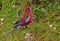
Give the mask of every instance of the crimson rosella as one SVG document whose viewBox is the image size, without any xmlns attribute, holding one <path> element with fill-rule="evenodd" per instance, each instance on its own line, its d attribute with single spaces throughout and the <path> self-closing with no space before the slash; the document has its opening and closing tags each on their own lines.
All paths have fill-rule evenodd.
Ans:
<svg viewBox="0 0 60 41">
<path fill-rule="evenodd" d="M 22 26 L 26 26 L 32 22 L 32 13 L 30 7 L 31 9 L 31 6 L 27 6 L 24 10 L 25 12 L 24 16 L 23 16 L 20 21 L 20 19 L 14 24 L 16 24 L 11 31 L 10 31 L 6 34 L 2 35 L 5 37 L 9 35 L 14 31 Z"/>
<path fill-rule="evenodd" d="M 27 6 L 24 10 L 25 12 L 24 16 L 23 16 L 20 21 L 20 19 L 14 24 L 16 24 L 13 29 L 14 30 L 21 27 L 22 26 L 26 26 L 32 22 L 32 17 L 31 6 Z"/>
</svg>

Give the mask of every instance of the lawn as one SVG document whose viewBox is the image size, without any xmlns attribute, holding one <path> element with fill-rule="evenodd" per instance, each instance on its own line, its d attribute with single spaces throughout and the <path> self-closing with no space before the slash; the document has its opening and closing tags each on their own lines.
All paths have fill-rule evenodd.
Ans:
<svg viewBox="0 0 60 41">
<path fill-rule="evenodd" d="M 0 0 L 0 4 L 2 4 L 2 9 L 0 9 L 0 41 L 60 41 L 60 0 L 40 0 L 39 3 L 41 4 L 35 3 L 34 3 L 35 2 L 37 1 L 35 1 L 32 3 L 33 2 L 31 2 L 33 17 L 33 21 L 30 25 L 29 24 L 27 28 L 22 27 L 19 29 L 17 29 L 12 33 L 10 35 L 6 35 L 10 30 L 11 31 L 12 28 L 13 30 L 14 24 L 15 22 L 22 17 L 25 12 L 24 13 L 24 9 L 27 5 L 28 1 L 26 0 L 18 0 L 22 3 L 18 5 L 16 5 L 17 0 Z M 18 17 L 17 14 L 17 9 L 19 13 L 18 12 Z M 5 34 L 6 36 L 4 36 Z"/>
</svg>

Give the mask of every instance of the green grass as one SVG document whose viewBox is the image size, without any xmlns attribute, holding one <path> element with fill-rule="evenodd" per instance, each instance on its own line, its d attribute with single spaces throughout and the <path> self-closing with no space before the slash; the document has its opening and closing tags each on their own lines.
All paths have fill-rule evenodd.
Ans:
<svg viewBox="0 0 60 41">
<path fill-rule="evenodd" d="M 23 16 L 24 10 L 23 9 L 27 6 L 25 6 L 27 1 L 26 0 L 22 0 L 21 2 L 21 6 L 20 4 L 19 9 L 20 13 L 18 17 L 16 17 L 16 9 L 11 7 L 14 6 L 16 2 L 16 0 L 11 0 L 13 1 L 9 0 L 0 0 L 0 3 L 2 3 L 2 10 L 0 10 L 0 19 L 3 18 L 4 19 L 3 24 L 4 25 L 0 25 L 0 41 L 27 41 L 27 39 L 25 39 L 25 34 L 27 33 L 31 33 L 32 36 L 34 41 L 60 41 L 60 5 L 59 1 L 56 0 L 51 3 L 49 1 L 48 0 L 44 1 L 41 1 L 40 5 L 32 4 L 32 8 L 33 16 L 35 15 L 35 19 L 34 19 L 32 24 L 27 26 L 29 27 L 27 28 L 23 28 L 23 27 L 19 29 L 18 29 L 15 31 L 10 35 L 6 37 L 2 36 L 3 35 L 10 31 L 13 27 L 15 22 L 20 18 L 21 18 L 22 14 Z M 48 3 L 43 3 L 48 1 L 50 3 L 46 4 Z M 52 23 L 52 29 L 50 26 Z M 52 6 L 50 5 L 53 4 Z M 11 2 L 10 3 L 10 1 L 11 1 Z M 0 24 L 1 24 L 1 23 L 0 22 Z M 54 29 L 55 28 L 57 29 Z"/>
</svg>

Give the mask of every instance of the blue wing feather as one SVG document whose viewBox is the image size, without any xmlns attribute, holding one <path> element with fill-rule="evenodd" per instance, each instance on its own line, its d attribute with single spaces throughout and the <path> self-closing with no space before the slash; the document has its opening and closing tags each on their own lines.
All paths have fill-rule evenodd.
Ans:
<svg viewBox="0 0 60 41">
<path fill-rule="evenodd" d="M 30 18 L 30 16 L 28 15 L 25 20 L 21 21 L 19 24 L 23 25 L 24 24 L 28 22 L 29 22 Z"/>
<path fill-rule="evenodd" d="M 30 16 L 28 16 L 25 21 L 25 23 L 29 22 L 30 18 Z"/>
<path fill-rule="evenodd" d="M 13 27 L 12 31 L 14 31 L 16 29 L 20 28 L 22 26 L 17 25 Z"/>
</svg>

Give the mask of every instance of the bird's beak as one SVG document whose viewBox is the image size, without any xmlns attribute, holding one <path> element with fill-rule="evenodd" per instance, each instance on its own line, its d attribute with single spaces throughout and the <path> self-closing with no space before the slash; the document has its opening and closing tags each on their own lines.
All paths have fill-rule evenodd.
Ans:
<svg viewBox="0 0 60 41">
<path fill-rule="evenodd" d="M 31 12 L 31 7 L 30 10 Z"/>
</svg>

